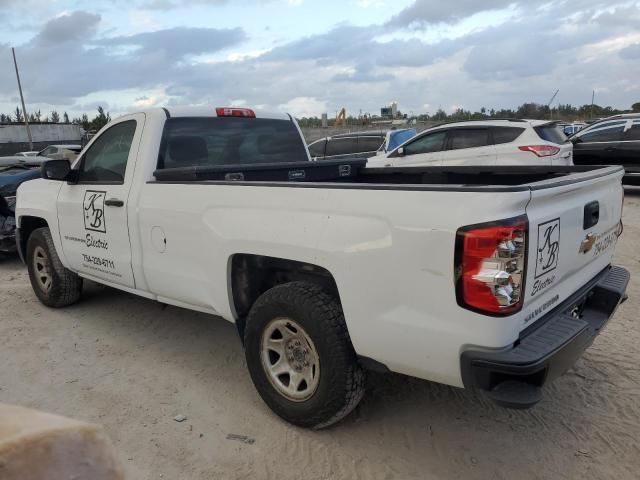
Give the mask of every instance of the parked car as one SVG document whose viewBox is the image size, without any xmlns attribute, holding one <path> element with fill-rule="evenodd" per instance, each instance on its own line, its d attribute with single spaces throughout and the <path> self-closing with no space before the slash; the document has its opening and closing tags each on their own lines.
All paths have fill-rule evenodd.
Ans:
<svg viewBox="0 0 640 480">
<path fill-rule="evenodd" d="M 384 142 L 386 137 L 386 131 L 365 131 L 361 132 L 356 132 L 340 134 L 322 138 L 313 142 L 308 146 L 311 157 L 315 160 L 327 160 L 355 158 L 365 158 L 374 155 L 380 148 Z"/>
<path fill-rule="evenodd" d="M 413 138 L 417 133 L 416 129 L 412 128 L 405 129 L 401 129 L 391 130 L 386 134 L 385 139 L 383 143 L 377 153 L 385 153 L 389 152 L 393 150 L 404 143 L 411 138 Z"/>
<path fill-rule="evenodd" d="M 542 387 L 570 367 L 590 344 L 623 299 L 630 274 L 610 264 L 621 228 L 622 167 L 525 166 L 469 167 L 364 168 L 365 160 L 311 162 L 297 123 L 288 115 L 256 113 L 248 109 L 157 108 L 120 117 L 103 128 L 89 143 L 72 169 L 67 161 L 51 160 L 42 167 L 43 179 L 22 183 L 17 196 L 18 245 L 37 299 L 49 307 L 62 307 L 80 300 L 84 278 L 171 305 L 217 315 L 235 324 L 243 341 L 248 369 L 257 391 L 272 410 L 286 420 L 300 426 L 322 428 L 340 420 L 356 406 L 365 392 L 365 368 L 402 373 L 459 387 L 478 388 L 500 405 L 525 409 L 540 400 Z M 499 136 L 518 132 L 496 130 Z"/>
<path fill-rule="evenodd" d="M 37 151 L 22 151 L 24 152 L 19 152 L 14 155 L 16 156 L 29 157 L 33 157 L 38 155 L 39 152 Z"/>
<path fill-rule="evenodd" d="M 45 157 L 51 159 L 66 159 L 73 162 L 82 149 L 82 145 L 72 144 L 62 144 L 60 145 L 50 145 L 38 152 L 38 156 Z"/>
<path fill-rule="evenodd" d="M 4 156 L 0 157 L 0 167 L 10 166 L 18 164 L 29 166 L 39 166 L 45 161 L 50 160 L 49 158 L 40 156 L 20 156 L 14 155 L 12 156 Z"/>
<path fill-rule="evenodd" d="M 26 181 L 35 179 L 40 177 L 40 172 L 39 168 L 32 168 L 22 163 L 16 163 L 12 165 L 0 166 L 0 253 L 11 253 L 16 251 L 15 230 L 15 215 L 16 193 L 18 187 Z"/>
<path fill-rule="evenodd" d="M 564 134 L 568 137 L 569 137 L 586 127 L 587 124 L 582 122 L 576 122 L 571 124 L 561 125 Z"/>
<path fill-rule="evenodd" d="M 459 122 L 440 125 L 424 131 L 404 143 L 390 153 L 379 153 L 369 159 L 368 166 L 373 167 L 460 165 L 572 165 L 572 145 L 555 122 L 536 120 L 510 120 L 490 120 Z"/>
<path fill-rule="evenodd" d="M 623 183 L 633 185 L 640 185 L 640 114 L 625 114 L 617 115 L 595 123 L 580 131 L 569 139 L 573 142 L 574 160 L 575 165 L 623 165 L 626 172 Z"/>
</svg>

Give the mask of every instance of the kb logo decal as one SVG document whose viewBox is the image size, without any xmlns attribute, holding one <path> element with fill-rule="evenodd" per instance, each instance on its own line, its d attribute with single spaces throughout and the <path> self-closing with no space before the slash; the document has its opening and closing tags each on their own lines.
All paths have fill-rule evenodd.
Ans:
<svg viewBox="0 0 640 480">
<path fill-rule="evenodd" d="M 535 277 L 537 278 L 547 273 L 556 269 L 558 263 L 559 253 L 560 229 L 560 218 L 555 219 L 538 225 L 538 234 L 537 253 Z"/>
<path fill-rule="evenodd" d="M 97 232 L 106 233 L 106 226 L 104 212 L 104 204 L 106 192 L 94 191 L 86 190 L 83 203 L 84 225 L 85 229 Z"/>
</svg>

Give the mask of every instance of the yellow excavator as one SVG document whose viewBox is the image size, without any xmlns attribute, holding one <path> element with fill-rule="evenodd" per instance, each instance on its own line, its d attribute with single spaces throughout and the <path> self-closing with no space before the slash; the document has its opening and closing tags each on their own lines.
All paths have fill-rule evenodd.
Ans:
<svg viewBox="0 0 640 480">
<path fill-rule="evenodd" d="M 336 117 L 335 126 L 346 126 L 346 112 L 345 108 L 342 108 Z"/>
</svg>

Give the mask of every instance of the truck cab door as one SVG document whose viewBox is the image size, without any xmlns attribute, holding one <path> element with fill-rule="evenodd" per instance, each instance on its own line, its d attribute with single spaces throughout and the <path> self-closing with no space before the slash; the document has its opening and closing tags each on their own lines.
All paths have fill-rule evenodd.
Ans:
<svg viewBox="0 0 640 480">
<path fill-rule="evenodd" d="M 131 288 L 135 288 L 132 266 L 128 224 L 129 218 L 128 198 L 134 173 L 134 167 L 145 119 L 144 113 L 124 116 L 92 140 L 73 166 L 78 170 L 77 183 L 64 183 L 58 197 L 58 217 L 60 233 L 64 254 L 71 269 L 85 276 Z"/>
</svg>

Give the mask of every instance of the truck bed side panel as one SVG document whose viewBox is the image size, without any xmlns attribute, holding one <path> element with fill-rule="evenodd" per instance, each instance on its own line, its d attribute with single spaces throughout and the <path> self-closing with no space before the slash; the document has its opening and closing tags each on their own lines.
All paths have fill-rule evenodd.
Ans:
<svg viewBox="0 0 640 480">
<path fill-rule="evenodd" d="M 301 188 L 224 185 L 147 183 L 142 188 L 139 201 L 139 231 L 145 280 L 151 292 L 191 304 L 215 310 L 228 320 L 234 320 L 230 293 L 227 289 L 230 259 L 236 253 L 249 253 L 307 262 L 327 269 L 335 277 L 352 341 L 358 353 L 382 362 L 395 371 L 461 386 L 459 371 L 460 345 L 466 342 L 500 347 L 517 335 L 519 324 L 510 318 L 480 317 L 457 306 L 453 278 L 454 241 L 457 229 L 464 225 L 522 215 L 530 198 L 530 191 L 497 193 Z M 166 237 L 166 249 L 162 254 L 153 242 L 152 231 L 160 227 Z"/>
</svg>

